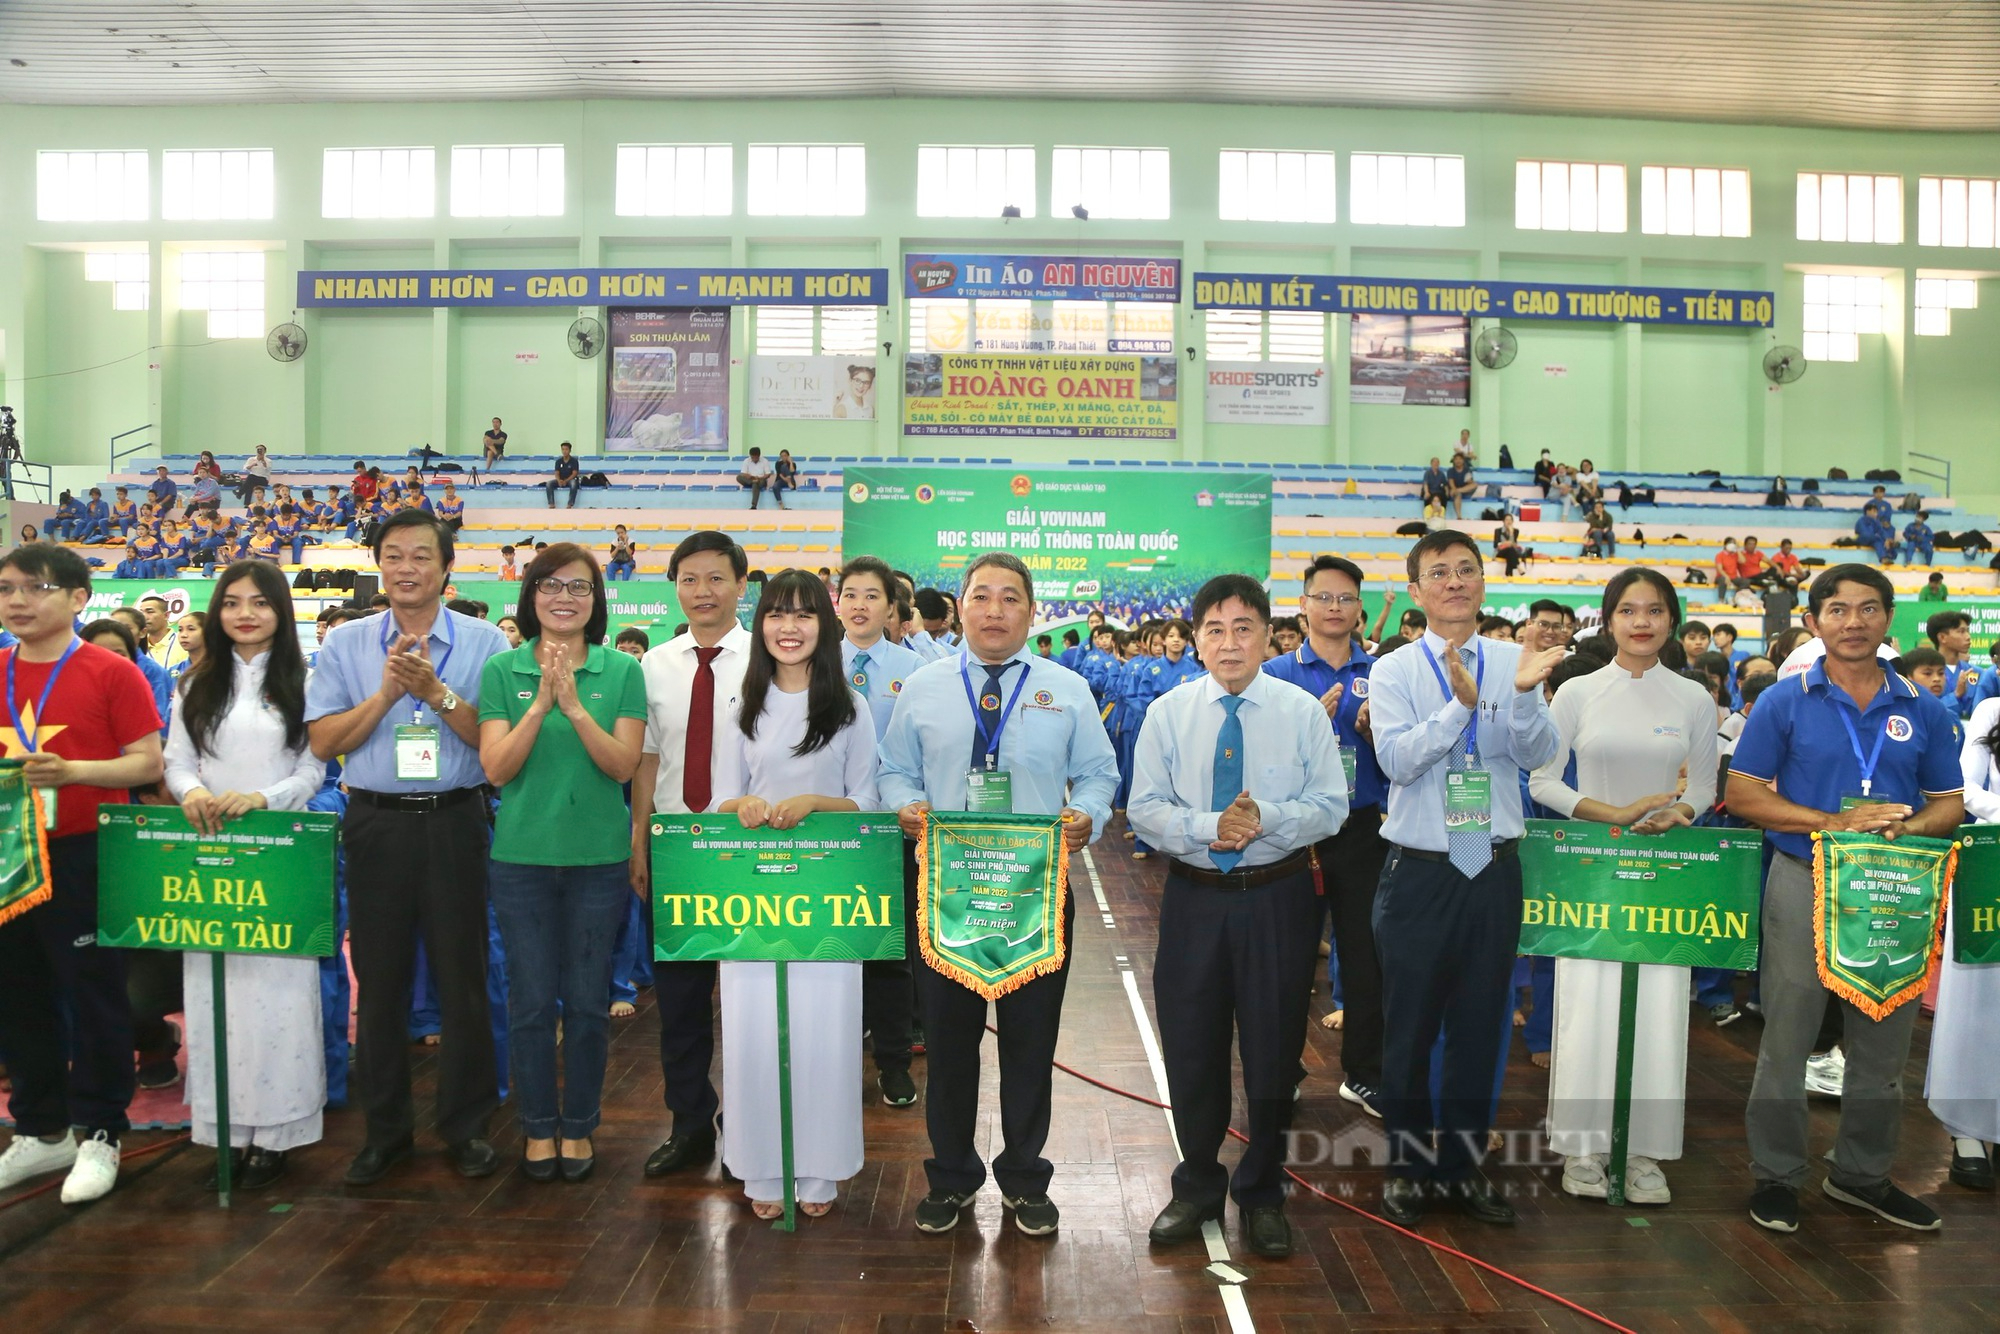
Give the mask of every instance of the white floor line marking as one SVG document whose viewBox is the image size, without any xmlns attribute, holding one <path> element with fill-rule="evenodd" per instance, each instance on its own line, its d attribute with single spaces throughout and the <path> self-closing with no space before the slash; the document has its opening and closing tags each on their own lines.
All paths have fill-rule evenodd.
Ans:
<svg viewBox="0 0 2000 1334">
<path fill-rule="evenodd" d="M 1101 914 L 1110 922 L 1111 914 L 1099 874 L 1087 847 L 1082 854 L 1086 873 Z"/>
</svg>

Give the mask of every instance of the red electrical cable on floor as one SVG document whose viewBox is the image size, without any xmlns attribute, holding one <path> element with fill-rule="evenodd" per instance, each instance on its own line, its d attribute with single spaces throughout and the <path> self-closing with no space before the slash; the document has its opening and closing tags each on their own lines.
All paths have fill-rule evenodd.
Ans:
<svg viewBox="0 0 2000 1334">
<path fill-rule="evenodd" d="M 121 1166 L 131 1161 L 189 1141 L 191 1134 L 183 1133 L 172 1138 L 138 1149 L 121 1153 Z M 53 1177 L 50 1181 L 9 1199 L 0 1202 L 0 1212 L 47 1193 L 60 1187 L 65 1179 L 61 1177 Z"/>
<path fill-rule="evenodd" d="M 1521 1277 L 1479 1258 L 1400 1226 L 1378 1215 L 1317 1188 L 1288 1167 L 1285 1174 L 1303 1188 L 1319 1198 L 1346 1209 L 1387 1229 L 1498 1276 L 1532 1293 L 1552 1301 L 1621 1334 L 1635 1334 L 1630 1329 L 1597 1312 L 1538 1286 Z M 1058 1062 L 1053 1062 L 1054 1067 L 1086 1083 L 1128 1099 L 1163 1110 L 1172 1110 L 1168 1104 L 1115 1086 Z M 1229 1136 L 1247 1143 L 1247 1136 L 1231 1126 Z"/>
</svg>

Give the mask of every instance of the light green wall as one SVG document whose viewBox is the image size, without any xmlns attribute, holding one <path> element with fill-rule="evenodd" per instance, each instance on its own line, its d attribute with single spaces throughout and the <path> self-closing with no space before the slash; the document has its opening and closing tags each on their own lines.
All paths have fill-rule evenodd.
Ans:
<svg viewBox="0 0 2000 1334">
<path fill-rule="evenodd" d="M 1778 328 L 1754 332 L 1516 323 L 1522 355 L 1504 372 L 1477 370 L 1469 409 L 1356 406 L 1344 402 L 1346 320 L 1329 321 L 1335 403 L 1328 428 L 1205 427 L 1198 393 L 1183 400 L 1180 440 L 1164 444 L 901 440 L 893 365 L 883 368 L 883 419 L 872 425 L 751 421 L 738 375 L 735 443 L 805 453 L 1002 453 L 1028 461 L 1098 456 L 1393 462 L 1421 461 L 1469 426 L 1489 453 L 1503 440 L 1525 461 L 1543 446 L 1607 466 L 1805 472 L 1904 465 L 1911 449 L 1953 455 L 1961 491 L 2000 491 L 2000 453 L 1984 444 L 2000 402 L 1991 368 L 2000 352 L 2000 313 L 1960 312 L 1950 339 L 1907 337 L 1908 310 L 1895 312 L 1890 333 L 1864 337 L 1860 364 L 1814 366 L 1802 382 L 1770 393 L 1756 366 L 1768 345 L 1799 342 L 1799 266 L 1857 265 L 1892 274 L 1899 293 L 1919 266 L 1986 274 L 2000 255 L 1914 246 L 1916 174 L 1994 174 L 2000 136 L 1904 134 L 1366 109 L 896 100 L 840 102 L 553 102 L 129 109 L 10 107 L 0 149 L 0 392 L 22 406 L 30 456 L 80 464 L 98 459 L 111 432 L 156 420 L 165 446 L 392 453 L 424 441 L 468 454 L 490 415 L 504 416 L 519 448 L 543 451 L 563 437 L 594 450 L 603 404 L 602 364 L 574 364 L 561 345 L 572 311 L 302 314 L 313 347 L 300 365 L 273 363 L 255 345 L 195 348 L 201 318 L 175 310 L 171 288 L 179 250 L 221 244 L 269 247 L 269 323 L 289 316 L 292 273 L 302 267 L 588 264 L 873 264 L 892 268 L 912 249 L 1072 250 L 1181 257 L 1187 268 L 1767 288 L 1780 292 Z M 1459 153 L 1468 159 L 1468 226 L 1450 230 L 1219 222 L 1214 154 L 1223 148 L 1329 148 L 1341 154 L 1341 213 L 1346 214 L 1347 155 L 1356 150 Z M 33 215 L 36 148 L 148 148 L 166 148 L 267 146 L 278 150 L 278 216 L 266 223 L 41 224 Z M 552 219 L 323 220 L 318 215 L 321 149 L 338 146 L 436 144 L 443 206 L 452 143 L 564 143 L 568 147 L 567 213 Z M 869 145 L 869 213 L 863 218 L 750 218 L 742 212 L 746 142 L 859 141 Z M 913 213 L 917 143 L 1034 143 L 1043 184 L 1034 219 L 923 219 Z M 627 219 L 611 213 L 613 159 L 619 142 L 732 142 L 739 211 L 729 218 Z M 1170 147 L 1174 155 L 1170 222 L 1075 221 L 1047 192 L 1050 145 L 1076 142 Z M 1626 163 L 1634 231 L 1618 235 L 1516 232 L 1511 221 L 1514 162 L 1523 156 Z M 1741 166 L 1752 171 L 1754 236 L 1742 240 L 1648 237 L 1638 233 L 1638 167 L 1647 163 Z M 1809 245 L 1791 239 L 1797 170 L 1904 172 L 1908 246 Z M 151 312 L 113 315 L 106 287 L 81 282 L 78 247 L 118 242 L 147 244 L 161 280 Z M 900 357 L 906 321 L 898 290 L 881 332 Z M 1200 346 L 1201 317 L 1183 308 L 1177 344 Z M 733 345 L 739 363 L 749 355 L 749 319 L 738 320 Z"/>
</svg>

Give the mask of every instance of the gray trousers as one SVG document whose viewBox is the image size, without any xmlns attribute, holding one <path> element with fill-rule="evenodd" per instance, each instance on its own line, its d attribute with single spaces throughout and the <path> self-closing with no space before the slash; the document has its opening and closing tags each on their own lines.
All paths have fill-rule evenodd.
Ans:
<svg viewBox="0 0 2000 1334">
<path fill-rule="evenodd" d="M 1808 1119 L 1803 1076 L 1829 994 L 1819 981 L 1814 955 L 1812 872 L 1810 863 L 1779 852 L 1772 860 L 1762 907 L 1761 977 L 1764 1029 L 1745 1117 L 1754 1177 L 1759 1183 L 1776 1182 L 1799 1189 L 1807 1167 Z M 1831 1180 L 1843 1189 L 1870 1189 L 1888 1179 L 1898 1141 L 1903 1104 L 1903 1075 L 1920 1006 L 1913 1000 L 1877 1023 L 1843 1000 L 1845 1078 Z"/>
</svg>

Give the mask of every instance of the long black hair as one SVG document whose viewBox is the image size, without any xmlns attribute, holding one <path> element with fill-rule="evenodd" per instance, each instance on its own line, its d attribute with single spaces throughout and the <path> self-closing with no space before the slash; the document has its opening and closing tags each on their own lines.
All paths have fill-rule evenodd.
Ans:
<svg viewBox="0 0 2000 1334">
<path fill-rule="evenodd" d="M 1988 751 L 1990 757 L 2000 757 L 2000 715 L 1996 715 L 1994 725 L 1983 740 L 1983 744 Z"/>
<path fill-rule="evenodd" d="M 818 638 L 810 663 L 806 732 L 792 753 L 802 757 L 828 746 L 837 734 L 858 716 L 843 666 L 842 635 L 830 595 L 817 575 L 790 567 L 765 581 L 752 624 L 749 658 L 743 682 L 739 725 L 745 736 L 753 739 L 778 665 L 765 643 L 763 632 L 766 616 L 775 611 L 810 612 L 818 624 Z"/>
<path fill-rule="evenodd" d="M 1606 585 L 1601 604 L 1601 620 L 1607 634 L 1613 622 L 1618 604 L 1634 584 L 1644 583 L 1657 592 L 1670 617 L 1672 634 L 1668 638 L 1678 638 L 1682 620 L 1682 603 L 1677 591 L 1669 579 L 1655 568 L 1644 566 L 1628 567 L 1614 576 Z"/>
<path fill-rule="evenodd" d="M 277 622 L 263 684 L 263 698 L 284 720 L 287 747 L 295 751 L 306 745 L 307 731 L 303 716 L 307 668 L 297 634 L 290 588 L 277 564 L 253 559 L 234 562 L 217 577 L 203 631 L 204 652 L 200 662 L 188 669 L 178 686 L 182 696 L 182 720 L 198 752 L 211 754 L 215 731 L 227 712 L 234 689 L 237 657 L 222 614 L 222 601 L 236 583 L 247 578 L 276 611 Z"/>
</svg>

